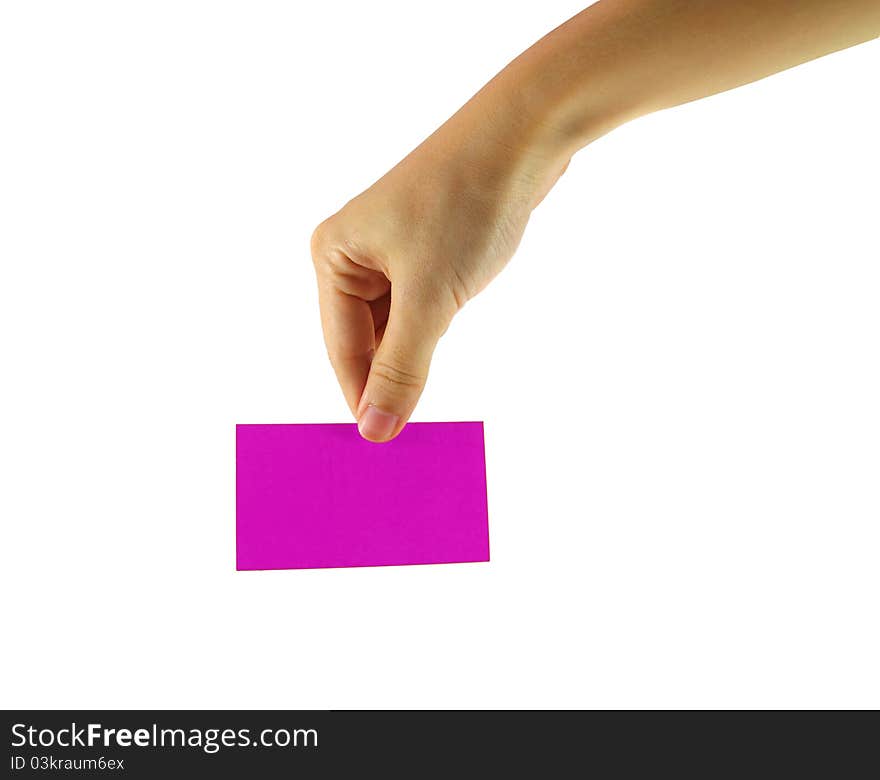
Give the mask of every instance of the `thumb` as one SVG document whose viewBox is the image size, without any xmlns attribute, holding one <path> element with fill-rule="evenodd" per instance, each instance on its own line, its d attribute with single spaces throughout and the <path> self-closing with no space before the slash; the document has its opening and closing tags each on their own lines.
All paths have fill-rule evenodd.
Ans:
<svg viewBox="0 0 880 780">
<path fill-rule="evenodd" d="M 385 442 L 395 437 L 402 429 L 412 413 L 425 386 L 432 355 L 440 337 L 449 325 L 452 313 L 430 297 L 392 288 L 390 312 L 383 337 L 372 361 L 365 387 L 358 408 L 358 430 L 364 438 L 374 442 Z"/>
</svg>

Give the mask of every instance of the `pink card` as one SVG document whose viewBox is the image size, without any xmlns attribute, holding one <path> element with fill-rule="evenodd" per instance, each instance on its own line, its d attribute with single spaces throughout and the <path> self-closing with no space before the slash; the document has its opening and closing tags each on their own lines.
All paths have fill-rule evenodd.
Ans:
<svg viewBox="0 0 880 780">
<path fill-rule="evenodd" d="M 410 423 L 394 441 L 382 444 L 369 443 L 360 437 L 355 424 L 250 424 L 236 425 L 237 527 L 237 570 L 375 566 L 489 561 L 489 548 L 483 426 L 482 422 L 449 422 L 445 423 Z"/>
</svg>

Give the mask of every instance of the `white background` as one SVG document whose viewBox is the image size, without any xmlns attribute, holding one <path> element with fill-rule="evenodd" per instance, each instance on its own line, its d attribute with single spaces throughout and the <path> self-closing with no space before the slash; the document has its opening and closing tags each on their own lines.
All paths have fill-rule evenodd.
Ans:
<svg viewBox="0 0 880 780">
<path fill-rule="evenodd" d="M 630 124 L 584 150 L 538 211 L 511 266 L 461 314 L 441 343 L 416 420 L 483 419 L 486 425 L 492 556 L 490 564 L 254 573 L 234 571 L 234 423 L 345 421 L 349 416 L 323 351 L 307 242 L 313 226 L 382 174 L 517 52 L 580 8 L 578 2 L 449 2 L 438 5 L 380 2 L 5 2 L 0 11 L 0 514 L 2 520 L 0 704 L 9 707 L 875 707 L 880 705 L 880 571 L 880 269 L 877 227 L 880 45 L 874 41 L 762 82 Z"/>
</svg>

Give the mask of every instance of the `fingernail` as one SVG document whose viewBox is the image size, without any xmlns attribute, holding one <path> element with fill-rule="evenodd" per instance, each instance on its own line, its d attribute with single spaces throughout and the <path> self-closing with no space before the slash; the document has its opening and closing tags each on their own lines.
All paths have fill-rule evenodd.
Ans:
<svg viewBox="0 0 880 780">
<path fill-rule="evenodd" d="M 399 416 L 382 411 L 372 405 L 368 405 L 358 421 L 358 429 L 362 437 L 371 441 L 378 442 L 387 440 L 391 435 L 399 423 Z"/>
</svg>

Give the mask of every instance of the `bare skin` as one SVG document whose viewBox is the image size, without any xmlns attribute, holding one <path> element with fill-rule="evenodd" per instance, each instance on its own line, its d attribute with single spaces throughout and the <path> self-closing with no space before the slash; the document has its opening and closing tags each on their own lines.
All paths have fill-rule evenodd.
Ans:
<svg viewBox="0 0 880 780">
<path fill-rule="evenodd" d="M 364 438 L 381 443 L 398 435 L 411 415 L 426 383 L 433 349 L 456 313 L 500 272 L 517 248 L 531 213 L 563 172 L 574 152 L 631 119 L 748 83 L 815 58 L 880 36 L 880 0 L 601 0 L 550 33 L 512 62 L 442 126 L 369 189 L 357 196 L 315 230 L 312 246 L 326 347 L 340 385 Z"/>
</svg>

